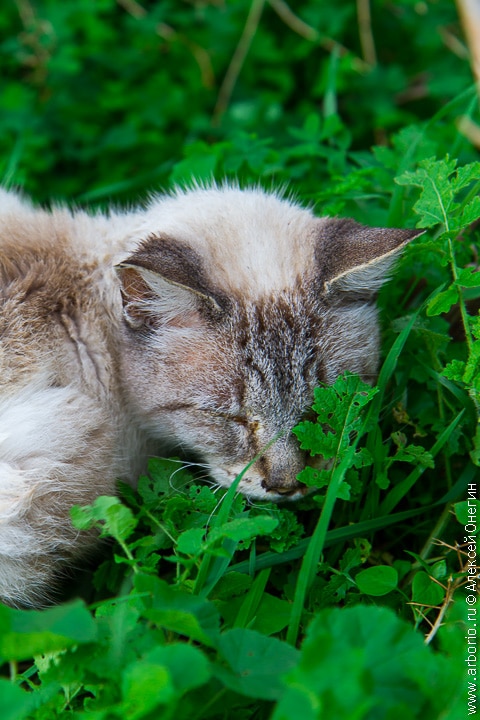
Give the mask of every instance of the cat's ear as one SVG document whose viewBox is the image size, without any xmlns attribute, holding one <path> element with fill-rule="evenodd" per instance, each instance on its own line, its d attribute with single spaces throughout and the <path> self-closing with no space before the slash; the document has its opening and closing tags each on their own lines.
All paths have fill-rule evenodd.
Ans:
<svg viewBox="0 0 480 720">
<path fill-rule="evenodd" d="M 422 234 L 424 230 L 412 229 L 382 228 L 365 226 L 350 219 L 332 218 L 323 218 L 318 221 L 316 228 L 317 245 L 316 250 L 317 272 L 323 283 L 325 293 L 336 291 L 361 295 L 365 297 L 374 294 L 388 278 L 389 271 L 401 251 L 408 242 Z"/>
<path fill-rule="evenodd" d="M 219 299 L 206 282 L 201 260 L 192 249 L 169 239 L 150 238 L 134 254 L 115 267 L 120 280 L 125 319 L 130 325 L 136 328 L 147 325 L 158 327 L 201 327 L 207 319 L 213 319 L 223 314 L 224 309 Z"/>
</svg>

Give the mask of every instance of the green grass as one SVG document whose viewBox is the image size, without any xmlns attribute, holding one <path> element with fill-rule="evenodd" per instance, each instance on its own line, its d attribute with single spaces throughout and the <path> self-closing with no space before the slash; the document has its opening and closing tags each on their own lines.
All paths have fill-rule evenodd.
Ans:
<svg viewBox="0 0 480 720">
<path fill-rule="evenodd" d="M 304 423 L 295 431 L 304 448 L 332 460 L 331 469 L 313 477 L 311 469 L 301 479 L 322 489 L 293 505 L 249 504 L 232 488 L 216 493 L 199 483 L 174 459 L 153 458 L 136 491 L 122 486 L 120 498 L 99 498 L 94 505 L 71 513 L 77 527 L 96 525 L 107 540 L 99 567 L 83 574 L 62 605 L 38 612 L 0 608 L 0 717 L 6 720 L 267 719 L 394 720 L 401 717 L 452 720 L 467 717 L 466 633 L 468 628 L 466 594 L 474 595 L 471 578 L 465 590 L 466 551 L 473 547 L 468 488 L 478 483 L 480 459 L 480 284 L 478 265 L 480 162 L 464 123 L 479 123 L 477 99 L 453 3 L 371 1 L 375 57 L 362 46 L 368 27 L 359 32 L 356 2 L 341 0 L 334 5 L 307 0 L 291 5 L 292 16 L 281 2 L 146 2 L 18 0 L 2 12 L 0 166 L 4 182 L 22 186 L 38 200 L 61 199 L 94 204 L 129 201 L 163 185 L 215 178 L 286 187 L 321 213 L 345 215 L 372 225 L 419 227 L 427 232 L 410 244 L 379 299 L 383 332 L 383 357 L 375 389 L 365 388 L 352 375 L 316 392 L 317 422 Z M 326 407 L 335 435 L 324 432 Z"/>
</svg>

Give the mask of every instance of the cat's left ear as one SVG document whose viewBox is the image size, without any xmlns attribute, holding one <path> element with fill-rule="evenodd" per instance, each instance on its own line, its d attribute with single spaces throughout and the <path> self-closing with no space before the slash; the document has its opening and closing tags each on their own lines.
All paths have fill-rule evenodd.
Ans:
<svg viewBox="0 0 480 720">
<path fill-rule="evenodd" d="M 201 259 L 193 249 L 169 238 L 151 237 L 142 243 L 136 252 L 115 268 L 120 281 L 125 320 L 133 328 L 138 328 L 146 325 L 156 327 L 162 326 L 191 328 L 203 326 L 207 320 L 217 320 L 224 315 L 225 299 L 208 284 L 206 273 Z"/>
<path fill-rule="evenodd" d="M 326 293 L 336 291 L 357 294 L 364 296 L 373 295 L 388 279 L 390 269 L 406 244 L 426 231 L 413 229 L 382 228 L 365 226 L 350 219 L 332 218 L 323 218 L 318 220 L 316 228 L 317 245 L 316 250 L 317 271 Z"/>
</svg>

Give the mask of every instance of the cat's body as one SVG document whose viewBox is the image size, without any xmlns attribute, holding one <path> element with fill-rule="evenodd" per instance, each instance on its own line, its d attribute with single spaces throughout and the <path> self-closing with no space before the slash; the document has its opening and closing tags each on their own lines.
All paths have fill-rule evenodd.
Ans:
<svg viewBox="0 0 480 720">
<path fill-rule="evenodd" d="M 319 219 L 295 205 L 259 190 L 202 189 L 154 199 L 147 209 L 104 215 L 36 210 L 13 194 L 0 191 L 0 599 L 13 604 L 41 604 L 49 595 L 58 570 L 82 555 L 96 540 L 71 528 L 69 512 L 71 505 L 91 503 L 100 494 L 113 494 L 118 477 L 134 483 L 152 441 L 163 451 L 180 449 L 206 462 L 212 479 L 227 487 L 254 456 L 268 447 L 242 480 L 239 490 L 256 498 L 275 499 L 302 494 L 295 477 L 306 461 L 290 431 L 311 404 L 315 384 L 331 381 L 346 368 L 371 381 L 376 371 L 379 342 L 374 297 L 397 251 L 416 232 L 365 228 L 347 220 Z"/>
</svg>

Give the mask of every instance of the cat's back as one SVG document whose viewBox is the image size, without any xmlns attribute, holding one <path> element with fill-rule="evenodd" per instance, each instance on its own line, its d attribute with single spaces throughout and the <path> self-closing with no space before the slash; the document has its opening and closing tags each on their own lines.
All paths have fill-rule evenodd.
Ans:
<svg viewBox="0 0 480 720">
<path fill-rule="evenodd" d="M 124 455 L 126 424 L 122 410 L 118 376 L 118 327 L 121 320 L 121 299 L 113 264 L 124 251 L 115 240 L 121 237 L 108 217 L 69 212 L 61 208 L 50 211 L 37 210 L 14 194 L 0 191 L 0 600 L 14 604 L 35 604 L 51 594 L 56 570 L 73 554 L 87 550 L 94 538 L 83 537 L 80 550 L 77 531 L 71 525 L 69 512 L 71 505 L 92 503 L 98 494 L 114 494 L 116 477 L 130 474 Z"/>
<path fill-rule="evenodd" d="M 77 377 L 89 381 L 107 382 L 106 371 L 112 332 L 118 312 L 119 299 L 106 238 L 102 237 L 102 219 L 89 217 L 84 212 L 75 216 L 63 209 L 45 211 L 34 208 L 14 194 L 0 190 L 0 367 L 0 386 L 12 388 L 16 382 L 22 384 L 38 372 L 51 374 L 56 385 L 71 383 Z"/>
</svg>

